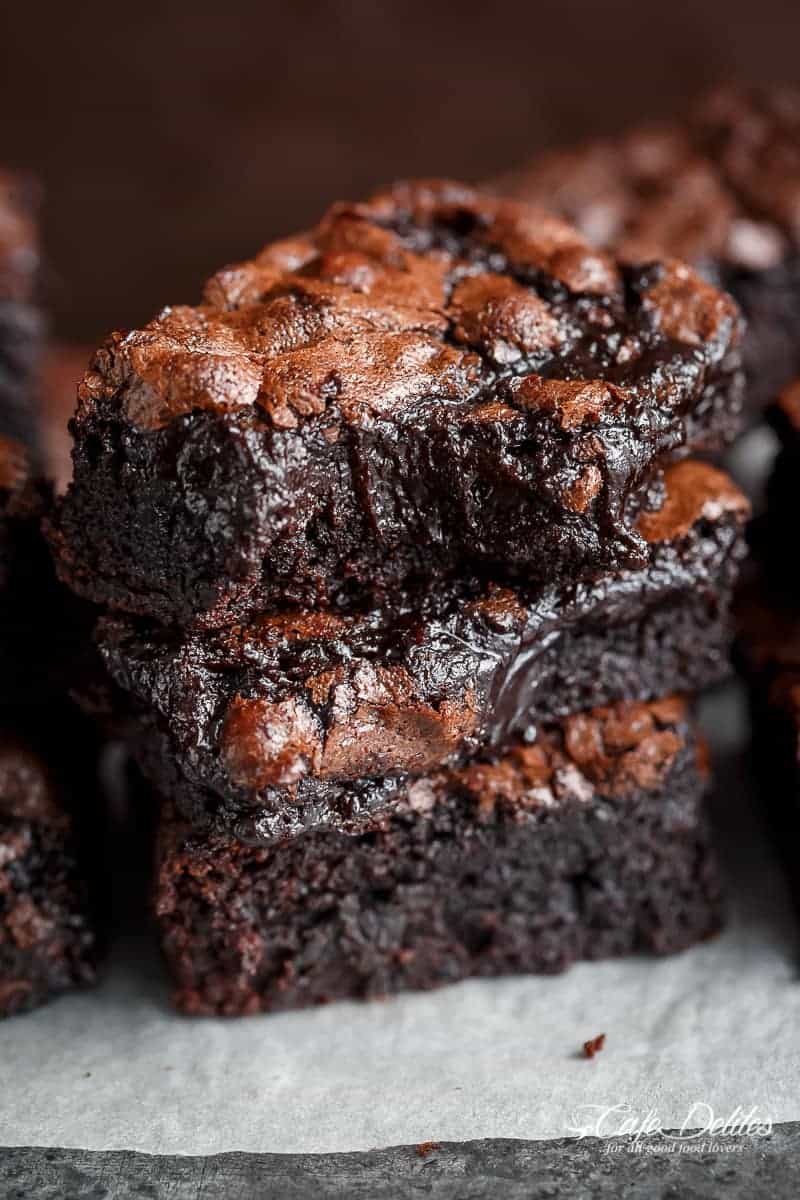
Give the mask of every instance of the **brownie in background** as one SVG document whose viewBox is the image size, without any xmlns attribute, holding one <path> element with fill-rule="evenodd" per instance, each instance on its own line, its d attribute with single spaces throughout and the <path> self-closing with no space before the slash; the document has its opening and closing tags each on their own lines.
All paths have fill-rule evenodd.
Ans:
<svg viewBox="0 0 800 1200">
<path fill-rule="evenodd" d="M 599 139 L 572 148 L 547 153 L 491 185 L 495 190 L 547 206 L 575 224 L 592 241 L 636 261 L 669 253 L 694 264 L 709 280 L 733 294 L 748 320 L 743 349 L 748 380 L 747 409 L 754 422 L 788 380 L 800 372 L 800 127 L 800 90 L 788 88 L 721 89 L 697 103 L 681 121 L 634 129 L 618 137 Z"/>
</svg>

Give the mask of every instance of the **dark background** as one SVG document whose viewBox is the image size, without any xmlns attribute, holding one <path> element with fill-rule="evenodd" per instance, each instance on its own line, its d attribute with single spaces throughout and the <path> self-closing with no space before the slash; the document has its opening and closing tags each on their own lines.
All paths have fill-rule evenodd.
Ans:
<svg viewBox="0 0 800 1200">
<path fill-rule="evenodd" d="M 93 340 L 112 328 L 140 323 L 165 302 L 193 300 L 203 276 L 226 261 L 246 256 L 271 237 L 302 228 L 334 198 L 352 197 L 396 176 L 438 174 L 477 179 L 506 169 L 543 146 L 668 113 L 715 80 L 800 82 L 800 5 L 797 0 L 698 0 L 697 4 L 620 0 L 462 4 L 354 0 L 329 3 L 127 3 L 30 4 L 4 2 L 0 16 L 0 162 L 34 168 L 47 189 L 44 220 L 56 331 L 63 337 Z"/>
</svg>

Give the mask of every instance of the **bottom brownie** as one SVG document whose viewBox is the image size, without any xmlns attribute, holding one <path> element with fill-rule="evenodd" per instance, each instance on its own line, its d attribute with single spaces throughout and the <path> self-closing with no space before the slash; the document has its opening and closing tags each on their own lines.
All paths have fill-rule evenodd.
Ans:
<svg viewBox="0 0 800 1200">
<path fill-rule="evenodd" d="M 715 932 L 720 926 L 720 892 L 709 846 L 703 799 L 707 778 L 704 756 L 682 701 L 672 698 L 648 704 L 622 704 L 571 717 L 542 729 L 531 744 L 518 746 L 502 758 L 428 776 L 401 787 L 393 810 L 377 816 L 367 832 L 309 831 L 272 846 L 251 846 L 227 836 L 194 832 L 165 804 L 159 837 L 156 907 L 162 946 L 176 983 L 175 1004 L 186 1013 L 232 1015 L 293 1008 L 344 998 L 371 998 L 411 989 L 426 989 L 474 976 L 560 971 L 577 960 L 645 951 L 665 953 L 679 950 Z"/>
<path fill-rule="evenodd" d="M 46 763 L 32 745 L 14 733 L 0 732 L 0 1018 L 28 1010 L 55 994 L 94 982 L 95 975 L 95 938 L 83 863 L 79 855 L 74 817 L 60 791 L 62 773 Z"/>
</svg>

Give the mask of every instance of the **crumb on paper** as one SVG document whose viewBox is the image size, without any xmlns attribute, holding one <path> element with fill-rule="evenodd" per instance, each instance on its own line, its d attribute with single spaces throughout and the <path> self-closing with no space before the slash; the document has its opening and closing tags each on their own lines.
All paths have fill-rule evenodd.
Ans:
<svg viewBox="0 0 800 1200">
<path fill-rule="evenodd" d="M 416 1145 L 416 1152 L 419 1157 L 424 1158 L 428 1156 L 432 1152 L 440 1148 L 440 1143 L 432 1141 L 426 1141 Z"/>
<path fill-rule="evenodd" d="M 583 1043 L 583 1051 L 584 1057 L 591 1059 L 604 1048 L 606 1034 L 602 1033 L 588 1040 Z"/>
</svg>

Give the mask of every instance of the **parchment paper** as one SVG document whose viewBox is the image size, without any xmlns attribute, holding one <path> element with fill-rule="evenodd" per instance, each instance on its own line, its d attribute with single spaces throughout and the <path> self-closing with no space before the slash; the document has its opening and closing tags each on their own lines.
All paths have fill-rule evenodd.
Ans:
<svg viewBox="0 0 800 1200">
<path fill-rule="evenodd" d="M 138 930 L 116 947 L 103 985 L 95 992 L 69 997 L 0 1026 L 0 1145 L 51 1145 L 200 1155 L 237 1149 L 261 1152 L 357 1150 L 400 1143 L 499 1136 L 529 1138 L 561 1137 L 594 1122 L 600 1113 L 585 1106 L 627 1106 L 631 1119 L 675 1127 L 750 1114 L 775 1122 L 800 1118 L 800 993 L 795 960 L 798 933 L 784 880 L 760 822 L 757 796 L 746 775 L 742 697 L 730 692 L 707 706 L 718 762 L 716 808 L 730 897 L 730 923 L 722 937 L 675 958 L 630 960 L 580 965 L 562 976 L 467 983 L 432 993 L 369 1005 L 343 1004 L 295 1014 L 232 1021 L 183 1019 L 167 1007 L 167 983 L 147 932 Z M 607 1047 L 591 1062 L 580 1055 L 582 1042 L 604 1031 Z M 620 1110 L 603 1118 L 602 1132 L 613 1133 L 622 1116 Z"/>
</svg>

